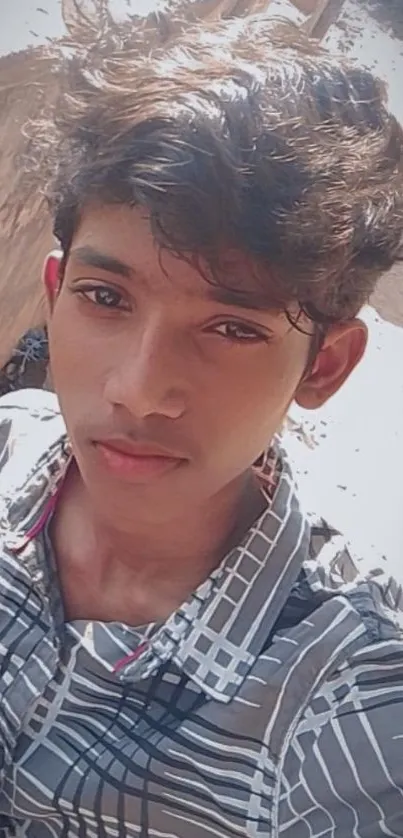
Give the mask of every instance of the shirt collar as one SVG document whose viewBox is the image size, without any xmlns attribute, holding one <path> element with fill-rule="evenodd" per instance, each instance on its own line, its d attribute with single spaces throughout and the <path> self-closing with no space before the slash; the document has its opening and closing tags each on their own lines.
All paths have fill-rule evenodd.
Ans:
<svg viewBox="0 0 403 838">
<path fill-rule="evenodd" d="M 276 442 L 275 449 L 278 474 L 275 490 L 262 515 L 248 531 L 240 544 L 232 550 L 222 563 L 197 590 L 188 601 L 171 616 L 136 658 L 124 667 L 118 676 L 127 681 L 150 676 L 162 663 L 171 660 L 210 697 L 228 703 L 236 694 L 268 639 L 299 575 L 309 549 L 309 525 L 298 504 L 291 469 L 285 453 Z M 58 433 L 21 484 L 12 491 L 6 517 L 2 524 L 6 547 L 15 552 L 22 552 L 32 542 L 46 517 L 62 482 L 71 458 L 71 448 L 65 433 Z M 261 466 L 262 487 L 270 485 L 273 478 L 274 461 L 269 453 Z M 33 572 L 31 548 L 29 567 L 33 579 L 39 576 Z"/>
<path fill-rule="evenodd" d="M 171 660 L 210 697 L 222 702 L 228 702 L 235 696 L 270 636 L 308 555 L 309 541 L 309 525 L 297 502 L 291 470 L 284 452 L 280 452 L 281 468 L 273 498 L 258 521 L 249 529 L 241 543 L 236 547 L 184 605 L 173 614 L 136 659 L 126 666 L 122 674 L 125 680 L 134 677 L 149 677 L 164 662 Z"/>
</svg>

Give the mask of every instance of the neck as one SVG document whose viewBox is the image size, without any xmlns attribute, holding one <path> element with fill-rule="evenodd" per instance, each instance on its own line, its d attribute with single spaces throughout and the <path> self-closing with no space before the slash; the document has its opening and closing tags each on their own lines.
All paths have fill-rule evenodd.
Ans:
<svg viewBox="0 0 403 838">
<path fill-rule="evenodd" d="M 67 477 L 53 525 L 53 540 L 61 575 L 66 608 L 71 618 L 119 620 L 133 625 L 164 619 L 203 582 L 231 548 L 237 544 L 264 508 L 263 497 L 252 473 L 247 474 L 207 503 L 191 510 L 181 510 L 167 518 L 145 520 L 144 515 L 134 514 L 130 520 L 117 525 L 112 518 L 108 520 L 96 507 L 77 469 L 73 465 Z"/>
<path fill-rule="evenodd" d="M 157 510 L 151 509 L 147 517 L 144 504 L 134 505 L 129 518 L 118 517 L 118 509 L 108 519 L 106 510 L 99 508 L 82 480 L 77 468 L 73 465 L 68 474 L 65 494 L 71 498 L 74 506 L 77 520 L 85 522 L 85 530 L 92 534 L 92 541 L 99 557 L 105 556 L 105 561 L 122 564 L 136 571 L 156 572 L 170 575 L 187 573 L 192 568 L 209 573 L 241 538 L 264 508 L 264 502 L 256 477 L 251 470 L 242 475 L 214 496 L 198 506 L 193 504 L 184 509 L 182 502 L 176 511 L 170 507 L 169 516 L 159 515 Z M 77 531 L 83 529 L 78 525 Z"/>
<path fill-rule="evenodd" d="M 247 474 L 238 482 L 199 507 L 188 510 L 179 509 L 167 519 L 147 520 L 134 514 L 129 528 L 122 529 L 105 520 L 89 502 L 90 515 L 94 532 L 99 543 L 104 545 L 104 550 L 137 571 L 146 568 L 153 575 L 154 571 L 165 576 L 186 575 L 192 569 L 196 574 L 207 575 L 219 563 L 222 558 L 240 539 L 261 510 L 262 498 L 252 474 Z"/>
</svg>

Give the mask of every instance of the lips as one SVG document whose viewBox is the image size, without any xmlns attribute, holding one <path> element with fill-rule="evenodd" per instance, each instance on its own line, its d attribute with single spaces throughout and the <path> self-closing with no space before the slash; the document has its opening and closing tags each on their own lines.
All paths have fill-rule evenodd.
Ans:
<svg viewBox="0 0 403 838">
<path fill-rule="evenodd" d="M 154 444 L 148 443 L 137 443 L 123 439 L 107 439 L 95 441 L 94 445 L 104 464 L 110 472 L 119 477 L 141 482 L 160 476 L 184 464 L 187 460 L 176 453 Z"/>
<path fill-rule="evenodd" d="M 98 444 L 102 444 L 102 445 L 120 453 L 135 457 L 162 457 L 174 459 L 181 459 L 182 457 L 177 453 L 152 443 L 138 443 L 122 439 L 107 438 L 105 439 L 98 440 Z"/>
</svg>

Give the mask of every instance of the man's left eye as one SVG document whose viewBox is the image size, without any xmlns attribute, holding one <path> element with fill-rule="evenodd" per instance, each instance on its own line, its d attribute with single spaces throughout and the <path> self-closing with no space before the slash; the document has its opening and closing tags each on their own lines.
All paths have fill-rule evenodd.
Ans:
<svg viewBox="0 0 403 838">
<path fill-rule="evenodd" d="M 214 326 L 214 332 L 229 340 L 236 342 L 246 342 L 250 343 L 255 342 L 262 342 L 268 339 L 266 335 L 249 325 L 240 323 L 227 321 Z"/>
</svg>

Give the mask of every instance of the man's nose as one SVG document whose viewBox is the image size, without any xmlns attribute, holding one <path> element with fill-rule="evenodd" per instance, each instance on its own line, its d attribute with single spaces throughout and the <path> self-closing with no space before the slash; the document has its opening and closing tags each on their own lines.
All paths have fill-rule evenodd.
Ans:
<svg viewBox="0 0 403 838">
<path fill-rule="evenodd" d="M 162 415 L 171 419 L 179 419 L 186 411 L 186 386 L 180 348 L 172 336 L 164 335 L 161 328 L 156 325 L 145 330 L 124 355 L 120 362 L 111 372 L 106 385 L 106 399 L 116 406 L 125 407 L 136 419 L 141 420 L 153 414 Z"/>
</svg>

